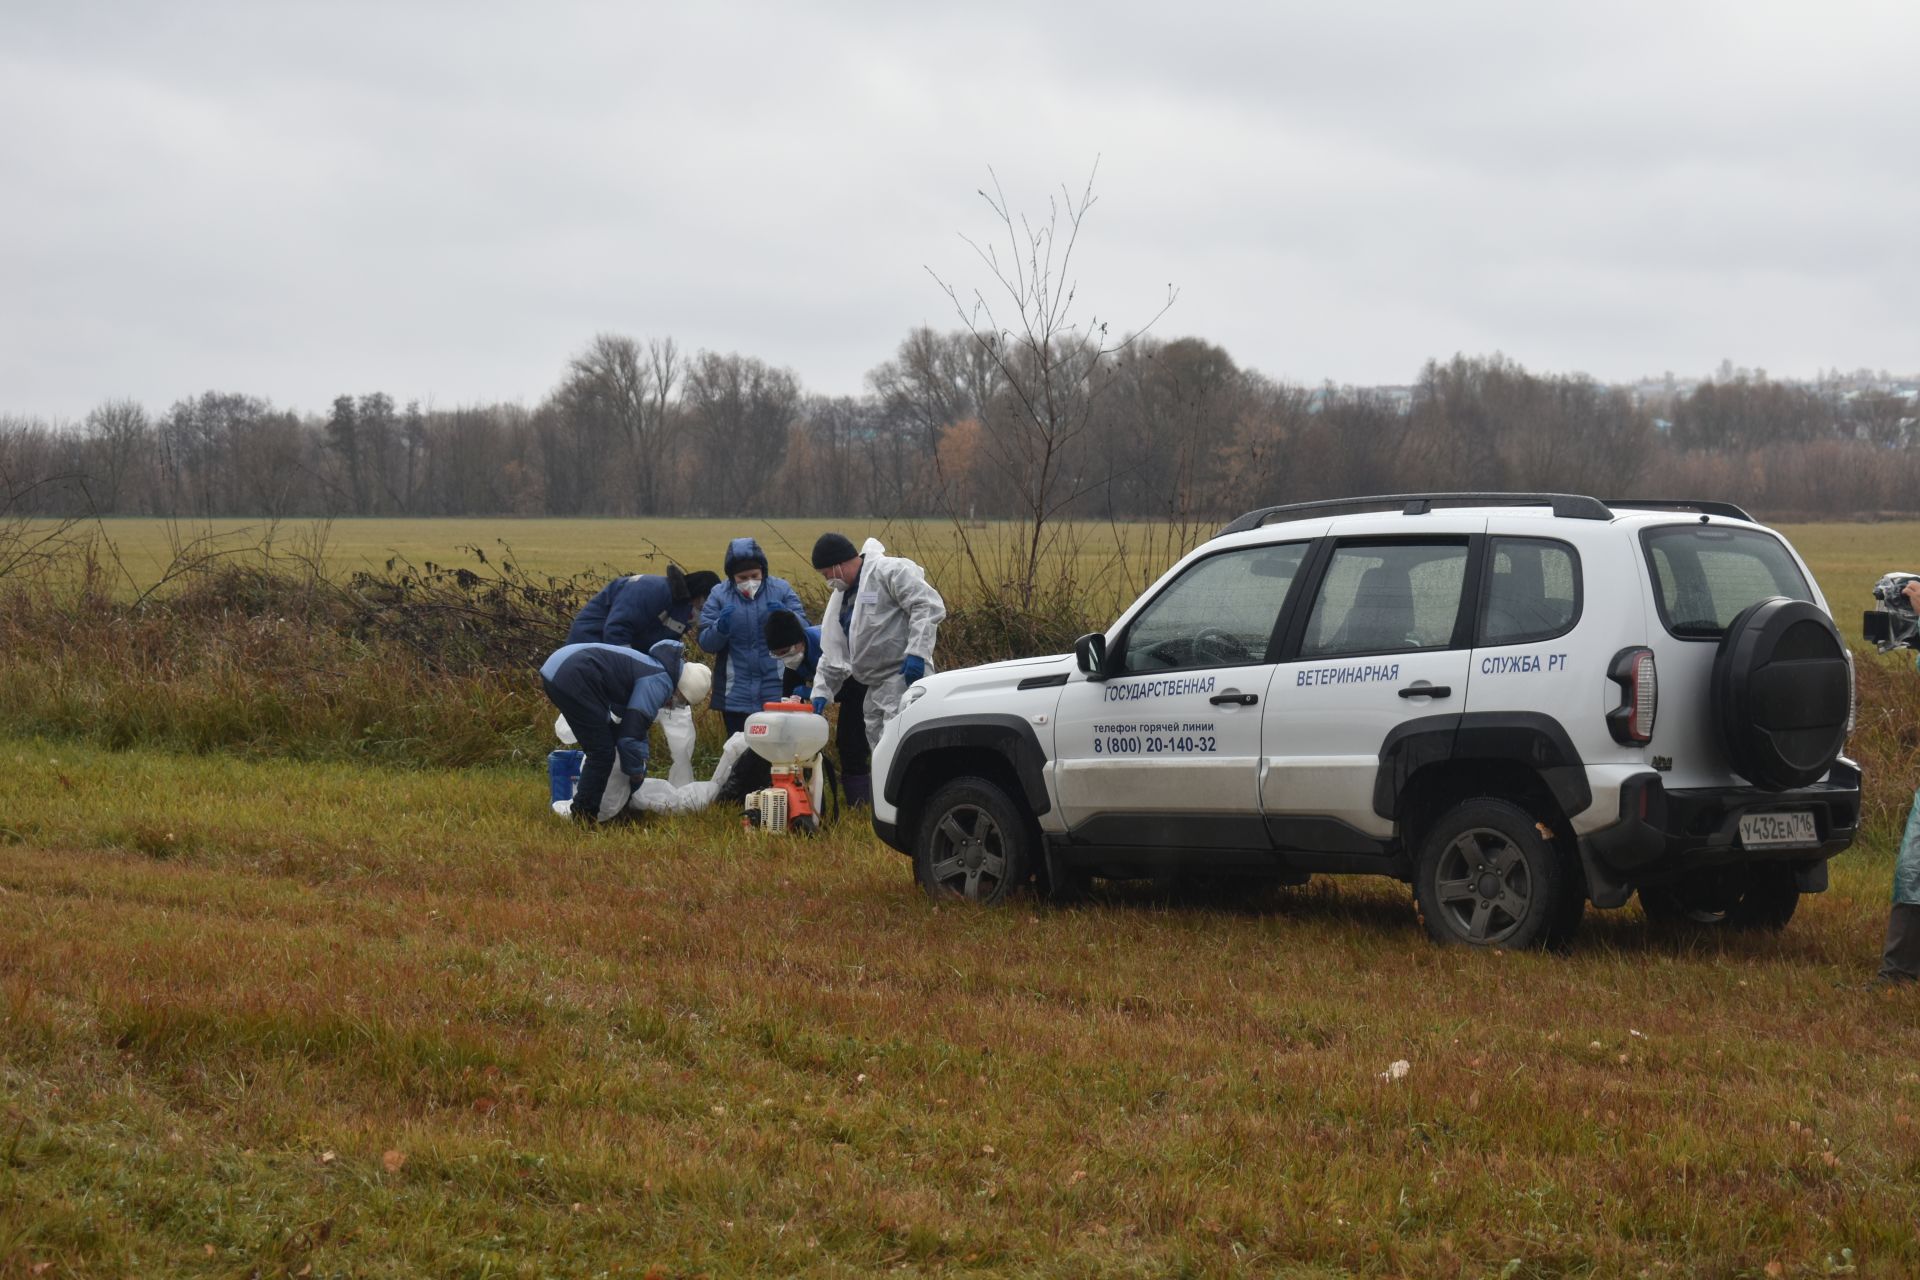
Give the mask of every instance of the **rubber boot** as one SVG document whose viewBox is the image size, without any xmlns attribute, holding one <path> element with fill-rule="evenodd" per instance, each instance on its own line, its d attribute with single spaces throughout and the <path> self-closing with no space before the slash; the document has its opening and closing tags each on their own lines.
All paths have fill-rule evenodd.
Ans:
<svg viewBox="0 0 1920 1280">
<path fill-rule="evenodd" d="M 864 806 L 871 807 L 872 801 L 871 774 L 856 775 L 848 774 L 842 776 L 842 787 L 849 806 Z"/>
</svg>

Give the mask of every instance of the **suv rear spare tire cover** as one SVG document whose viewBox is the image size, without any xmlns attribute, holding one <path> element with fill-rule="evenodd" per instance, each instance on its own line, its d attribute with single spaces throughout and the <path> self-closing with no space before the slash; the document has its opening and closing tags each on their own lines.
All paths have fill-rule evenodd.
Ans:
<svg viewBox="0 0 1920 1280">
<path fill-rule="evenodd" d="M 1849 707 L 1851 673 L 1843 642 L 1828 614 L 1812 603 L 1773 596 L 1750 606 L 1733 619 L 1720 642 L 1711 677 L 1711 713 L 1716 734 L 1732 768 L 1759 788 L 1777 790 L 1809 785 L 1825 776 L 1844 745 Z"/>
</svg>

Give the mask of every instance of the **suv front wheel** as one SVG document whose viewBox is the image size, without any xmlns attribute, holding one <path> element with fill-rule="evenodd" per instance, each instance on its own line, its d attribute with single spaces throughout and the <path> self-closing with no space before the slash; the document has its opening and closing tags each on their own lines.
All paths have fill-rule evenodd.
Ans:
<svg viewBox="0 0 1920 1280">
<path fill-rule="evenodd" d="M 947 782 L 928 800 L 914 847 L 915 875 L 924 892 L 932 899 L 961 898 L 987 905 L 998 904 L 1031 876 L 1036 839 L 1033 825 L 1024 810 L 993 780 L 965 775 Z"/>
<path fill-rule="evenodd" d="M 1552 946 L 1567 941 L 1584 909 L 1584 885 L 1533 816 L 1508 801 L 1482 797 L 1463 802 L 1442 816 L 1427 833 L 1415 872 L 1415 896 L 1428 935 L 1439 943 L 1515 947 Z"/>
</svg>

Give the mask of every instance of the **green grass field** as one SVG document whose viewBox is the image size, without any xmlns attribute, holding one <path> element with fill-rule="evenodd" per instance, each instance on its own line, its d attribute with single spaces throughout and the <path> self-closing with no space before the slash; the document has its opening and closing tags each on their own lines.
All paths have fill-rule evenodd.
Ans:
<svg viewBox="0 0 1920 1280">
<path fill-rule="evenodd" d="M 1725 938 L 1653 931 L 1635 909 L 1590 914 L 1571 954 L 1461 953 L 1427 945 L 1403 885 L 1347 878 L 1253 896 L 1108 886 L 1081 908 L 936 909 L 917 893 L 905 862 L 852 822 L 811 841 L 750 838 L 725 812 L 588 833 L 551 818 L 540 761 L 456 769 L 99 747 L 13 735 L 0 747 L 0 1276 L 709 1276 L 919 1274 L 967 1276 L 1795 1276 L 1920 1274 L 1920 992 L 1866 990 L 1884 926 L 1894 830 L 1919 771 L 1920 678 L 1896 657 L 1863 660 L 1861 746 L 1879 769 L 1867 836 L 1781 935 Z M 1879 572 L 1915 564 L 1915 525 L 1794 528 L 1847 632 Z M 616 522 L 488 522 L 529 564 L 588 568 L 634 532 Z M 466 528 L 340 522 L 328 534 L 334 554 L 449 556 Z M 693 522 L 656 531 L 663 548 L 723 543 L 730 526 Z M 803 550 L 822 525 L 782 526 Z"/>
</svg>

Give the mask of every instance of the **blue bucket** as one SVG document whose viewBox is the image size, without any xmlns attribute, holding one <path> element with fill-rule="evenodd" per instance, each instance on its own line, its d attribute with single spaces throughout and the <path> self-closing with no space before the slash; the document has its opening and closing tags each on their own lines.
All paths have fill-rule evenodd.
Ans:
<svg viewBox="0 0 1920 1280">
<path fill-rule="evenodd" d="M 584 762 L 584 751 L 562 749 L 551 751 L 548 758 L 551 798 L 555 803 L 572 800 Z"/>
</svg>

